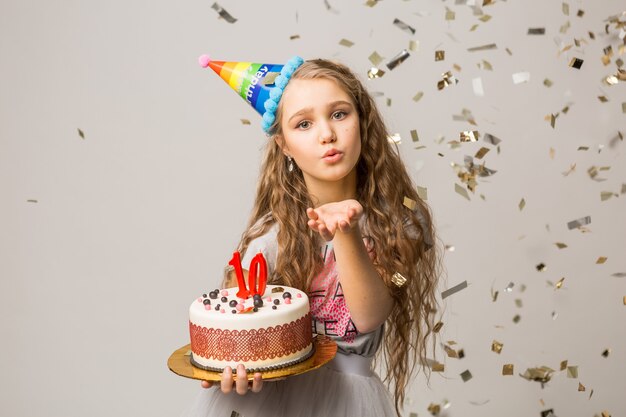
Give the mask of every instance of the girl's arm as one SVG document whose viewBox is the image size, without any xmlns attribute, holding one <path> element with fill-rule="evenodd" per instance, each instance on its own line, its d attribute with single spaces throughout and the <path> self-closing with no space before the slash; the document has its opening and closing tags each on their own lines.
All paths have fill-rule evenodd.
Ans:
<svg viewBox="0 0 626 417">
<path fill-rule="evenodd" d="M 345 299 L 353 321 L 358 331 L 362 333 L 367 333 L 375 330 L 386 321 L 393 307 L 393 300 L 386 285 L 371 260 L 368 253 L 358 226 L 358 221 L 363 212 L 362 206 L 355 200 L 347 200 L 342 202 L 326 204 L 315 209 L 308 209 L 309 227 L 318 232 L 325 240 L 333 240 L 334 248 L 339 276 Z"/>
</svg>

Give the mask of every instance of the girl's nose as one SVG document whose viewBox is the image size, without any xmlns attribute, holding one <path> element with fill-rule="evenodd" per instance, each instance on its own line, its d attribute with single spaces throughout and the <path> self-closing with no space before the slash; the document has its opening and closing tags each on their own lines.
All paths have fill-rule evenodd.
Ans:
<svg viewBox="0 0 626 417">
<path fill-rule="evenodd" d="M 330 127 L 331 126 L 324 126 L 321 130 L 319 139 L 321 144 L 331 143 L 335 141 L 336 141 L 336 136 L 334 132 Z"/>
</svg>

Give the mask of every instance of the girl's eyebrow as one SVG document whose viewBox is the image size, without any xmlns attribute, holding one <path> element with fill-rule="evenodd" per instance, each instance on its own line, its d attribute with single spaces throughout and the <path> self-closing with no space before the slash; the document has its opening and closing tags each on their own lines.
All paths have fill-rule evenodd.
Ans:
<svg viewBox="0 0 626 417">
<path fill-rule="evenodd" d="M 288 123 L 294 118 L 300 115 L 305 114 L 312 111 L 313 110 L 311 107 L 307 107 L 300 110 L 295 113 L 289 118 Z M 328 108 L 331 108 L 335 106 L 340 104 L 344 104 L 349 106 L 353 106 L 348 102 L 344 100 L 338 100 L 333 102 L 332 102 L 327 105 Z"/>
</svg>

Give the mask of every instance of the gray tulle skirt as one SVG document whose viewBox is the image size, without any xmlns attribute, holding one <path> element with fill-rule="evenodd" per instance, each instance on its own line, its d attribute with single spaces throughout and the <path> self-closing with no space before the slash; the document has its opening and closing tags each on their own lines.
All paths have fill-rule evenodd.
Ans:
<svg viewBox="0 0 626 417">
<path fill-rule="evenodd" d="M 243 396 L 235 393 L 223 394 L 219 388 L 202 389 L 196 399 L 181 416 L 187 417 L 229 417 L 233 416 L 248 417 L 332 417 L 355 416 L 396 417 L 392 398 L 388 390 L 377 375 L 369 371 L 360 371 L 341 360 L 344 355 L 338 355 L 331 363 L 316 370 L 275 382 L 264 382 L 262 390 L 258 393 L 249 392 Z"/>
</svg>

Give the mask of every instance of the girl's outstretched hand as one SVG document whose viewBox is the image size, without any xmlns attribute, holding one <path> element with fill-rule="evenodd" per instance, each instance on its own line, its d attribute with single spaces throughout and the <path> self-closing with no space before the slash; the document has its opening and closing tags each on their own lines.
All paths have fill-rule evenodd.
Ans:
<svg viewBox="0 0 626 417">
<path fill-rule="evenodd" d="M 234 381 L 231 367 L 226 367 L 223 372 L 220 386 L 223 393 L 227 394 L 233 391 L 233 385 L 237 394 L 244 395 L 250 390 L 255 393 L 260 392 L 263 384 L 261 373 L 255 373 L 251 386 L 249 384 L 246 371 L 243 365 L 239 364 L 237 368 L 237 380 Z M 201 381 L 201 386 L 204 388 L 209 388 L 217 384 L 216 382 L 208 381 Z"/>
<path fill-rule="evenodd" d="M 338 202 L 324 204 L 314 209 L 309 207 L 307 210 L 307 216 L 309 217 L 308 226 L 313 230 L 317 232 L 327 241 L 332 240 L 338 230 L 342 232 L 348 232 L 358 225 L 358 222 L 363 213 L 363 208 L 359 202 L 351 199 Z"/>
</svg>

